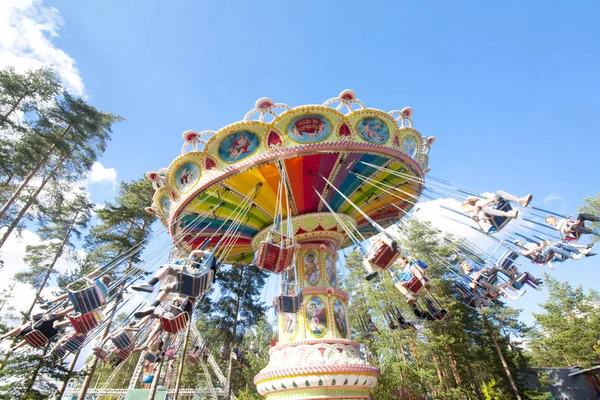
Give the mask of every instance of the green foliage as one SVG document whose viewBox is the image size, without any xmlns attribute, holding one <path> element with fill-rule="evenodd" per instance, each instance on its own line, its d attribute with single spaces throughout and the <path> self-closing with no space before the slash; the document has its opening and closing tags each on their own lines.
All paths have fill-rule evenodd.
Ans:
<svg viewBox="0 0 600 400">
<path fill-rule="evenodd" d="M 530 353 L 537 367 L 557 367 L 577 364 L 582 367 L 588 367 L 598 362 L 599 358 L 592 348 L 598 339 L 600 330 L 600 316 L 598 312 L 600 305 L 600 294 L 596 291 L 592 290 L 585 292 L 581 286 L 574 288 L 567 282 L 560 282 L 546 274 L 544 278 L 549 291 L 549 299 L 541 305 L 545 312 L 540 314 L 534 313 L 536 329 L 529 335 L 531 349 Z"/>
<path fill-rule="evenodd" d="M 586 204 L 580 208 L 580 212 L 589 213 L 595 215 L 600 215 L 600 193 L 598 193 L 594 196 L 586 197 L 584 200 Z M 586 226 L 590 226 L 593 228 L 600 228 L 600 222 L 595 222 L 591 223 L 586 221 Z M 591 236 L 591 240 L 594 242 L 598 241 L 599 237 L 594 235 L 587 235 Z"/>
</svg>

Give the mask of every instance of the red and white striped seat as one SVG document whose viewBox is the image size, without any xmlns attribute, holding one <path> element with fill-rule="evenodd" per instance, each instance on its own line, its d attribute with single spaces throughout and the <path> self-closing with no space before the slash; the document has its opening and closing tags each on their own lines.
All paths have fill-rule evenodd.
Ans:
<svg viewBox="0 0 600 400">
<path fill-rule="evenodd" d="M 37 330 L 33 330 L 24 335 L 24 340 L 31 346 L 35 348 L 43 347 L 44 346 L 48 343 L 49 339 L 39 331 Z"/>
</svg>

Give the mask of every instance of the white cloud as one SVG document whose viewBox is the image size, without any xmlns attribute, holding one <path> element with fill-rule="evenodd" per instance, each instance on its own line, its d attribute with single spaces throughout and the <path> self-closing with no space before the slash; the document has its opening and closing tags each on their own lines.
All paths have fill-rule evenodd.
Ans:
<svg viewBox="0 0 600 400">
<path fill-rule="evenodd" d="M 94 163 L 89 174 L 89 179 L 90 183 L 98 183 L 105 182 L 112 183 L 114 187 L 117 182 L 117 172 L 115 168 L 105 168 L 102 163 L 98 162 L 94 162 Z"/>
<path fill-rule="evenodd" d="M 2 275 L 5 279 L 0 280 L 0 290 L 7 288 L 12 282 L 11 278 L 15 273 L 27 270 L 27 265 L 23 260 L 28 245 L 38 245 L 44 243 L 37 234 L 28 230 L 24 230 L 20 238 L 15 234 L 11 235 L 1 250 L 0 258 L 4 261 L 4 267 L 2 271 Z M 17 283 L 12 293 L 14 297 L 10 303 L 17 311 L 23 311 L 27 310 L 34 298 L 36 289 L 30 285 L 21 283 Z M 74 260 L 65 254 L 56 262 L 55 269 L 59 272 L 65 272 L 74 266 Z M 53 292 L 59 290 L 55 287 L 49 286 L 42 292 L 42 296 L 53 297 Z M 77 250 L 77 255 L 81 256 L 85 255 L 84 250 Z M 39 311 L 34 308 L 34 312 Z"/>
<path fill-rule="evenodd" d="M 51 66 L 57 73 L 68 91 L 77 95 L 83 95 L 85 90 L 84 84 L 77 68 L 75 60 L 62 50 L 55 47 L 51 39 L 57 36 L 63 21 L 57 9 L 53 7 L 43 7 L 41 0 L 1 0 L 0 5 L 0 68 L 13 65 L 17 71 L 21 72 L 34 68 L 39 68 L 43 66 Z"/>
<path fill-rule="evenodd" d="M 552 194 L 545 197 L 544 198 L 544 204 L 548 204 L 555 201 L 559 201 L 563 199 L 560 195 L 554 194 Z"/>
</svg>

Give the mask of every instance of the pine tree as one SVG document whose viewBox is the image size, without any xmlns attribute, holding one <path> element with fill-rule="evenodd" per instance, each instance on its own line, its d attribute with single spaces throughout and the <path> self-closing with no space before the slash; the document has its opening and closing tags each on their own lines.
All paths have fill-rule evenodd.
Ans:
<svg viewBox="0 0 600 400">
<path fill-rule="evenodd" d="M 593 289 L 586 293 L 581 286 L 574 288 L 567 282 L 560 282 L 546 274 L 544 278 L 549 291 L 549 298 L 542 306 L 546 313 L 534 313 L 536 331 L 531 333 L 530 338 L 531 355 L 537 366 L 546 367 L 554 367 L 576 365 L 587 367 L 600 361 L 592 346 L 596 344 L 600 335 L 600 316 L 598 312 L 600 305 L 600 294 Z"/>
</svg>

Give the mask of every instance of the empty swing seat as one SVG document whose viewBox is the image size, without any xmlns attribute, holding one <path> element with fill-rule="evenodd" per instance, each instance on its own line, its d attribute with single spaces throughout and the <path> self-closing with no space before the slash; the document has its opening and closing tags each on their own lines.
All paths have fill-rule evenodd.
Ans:
<svg viewBox="0 0 600 400">
<path fill-rule="evenodd" d="M 120 359 L 124 361 L 128 358 L 131 353 L 133 349 L 133 345 L 132 345 L 123 349 L 119 349 L 115 350 L 115 355 Z"/>
<path fill-rule="evenodd" d="M 96 312 L 91 312 L 83 315 L 79 314 L 69 318 L 72 325 L 75 331 L 79 334 L 85 334 L 96 327 L 97 327 L 101 319 L 102 319 L 100 314 Z"/>
<path fill-rule="evenodd" d="M 39 331 L 34 329 L 23 336 L 24 340 L 31 346 L 35 348 L 39 348 L 44 346 L 49 342 L 49 338 L 48 338 Z"/>
<path fill-rule="evenodd" d="M 177 272 L 178 291 L 180 294 L 192 297 L 200 297 L 211 289 L 214 278 L 214 270 L 210 270 L 202 275 L 194 275 L 181 272 Z"/>
<path fill-rule="evenodd" d="M 407 285 L 407 290 L 413 293 L 413 294 L 417 294 L 423 289 L 424 285 L 422 281 L 414 275 L 410 280 Z M 427 284 L 428 281 L 429 283 L 429 279 L 425 278 L 423 278 Z"/>
<path fill-rule="evenodd" d="M 85 341 L 85 336 L 81 335 L 77 335 L 72 337 L 66 341 L 62 347 L 67 351 L 71 353 L 74 353 L 78 351 L 82 346 Z"/>
<path fill-rule="evenodd" d="M 52 356 L 57 359 L 61 359 L 65 357 L 67 353 L 67 352 L 63 346 L 58 346 L 52 350 Z"/>
<path fill-rule="evenodd" d="M 502 229 L 509 223 L 511 219 L 507 217 L 499 216 L 491 216 L 488 220 L 491 226 L 487 231 L 487 233 L 491 234 L 499 232 Z M 505 212 L 509 212 L 513 209 L 508 200 L 500 200 L 494 207 L 494 209 Z"/>
<path fill-rule="evenodd" d="M 110 338 L 112 342 L 118 350 L 122 350 L 127 349 L 127 348 L 132 346 L 132 343 L 131 338 L 127 332 L 124 331 Z"/>
<path fill-rule="evenodd" d="M 181 330 L 186 327 L 189 320 L 189 314 L 186 312 L 182 312 L 176 316 L 172 318 L 168 318 L 161 315 L 159 319 L 162 329 L 166 332 L 174 334 L 178 333 Z"/>
<path fill-rule="evenodd" d="M 503 254 L 498 262 L 499 266 L 503 269 L 507 270 L 511 268 L 512 267 L 519 256 L 517 252 L 513 251 L 507 251 L 507 252 Z"/>
<path fill-rule="evenodd" d="M 275 299 L 277 311 L 279 313 L 297 313 L 302 304 L 303 300 L 302 294 L 301 292 L 296 295 L 291 296 L 289 295 L 283 295 L 279 296 Z"/>
<path fill-rule="evenodd" d="M 372 256 L 367 259 L 373 265 L 381 269 L 385 270 L 389 268 L 398 258 L 401 254 L 400 250 L 394 251 L 391 245 L 388 244 L 383 241 L 379 241 L 375 246 L 376 246 Z"/>
<path fill-rule="evenodd" d="M 74 308 L 75 311 L 82 315 L 90 313 L 106 305 L 107 301 L 106 296 L 103 294 L 108 292 L 108 290 L 104 284 L 100 280 L 93 281 L 85 277 L 85 279 L 87 286 L 83 289 L 77 290 L 75 291 L 70 288 L 75 284 L 80 284 L 80 282 L 74 282 L 68 286 L 67 285 L 69 299 Z"/>
<path fill-rule="evenodd" d="M 289 269 L 293 266 L 296 252 L 299 247 L 298 245 L 293 245 L 285 246 L 267 241 L 262 241 L 259 247 L 256 261 L 256 265 L 260 268 L 273 273 L 281 273 Z M 289 241 L 286 236 L 281 236 L 280 244 Z"/>
<path fill-rule="evenodd" d="M 96 357 L 104 362 L 108 361 L 109 357 L 109 355 L 107 351 L 102 348 L 94 348 L 93 351 L 93 353 Z"/>
</svg>

